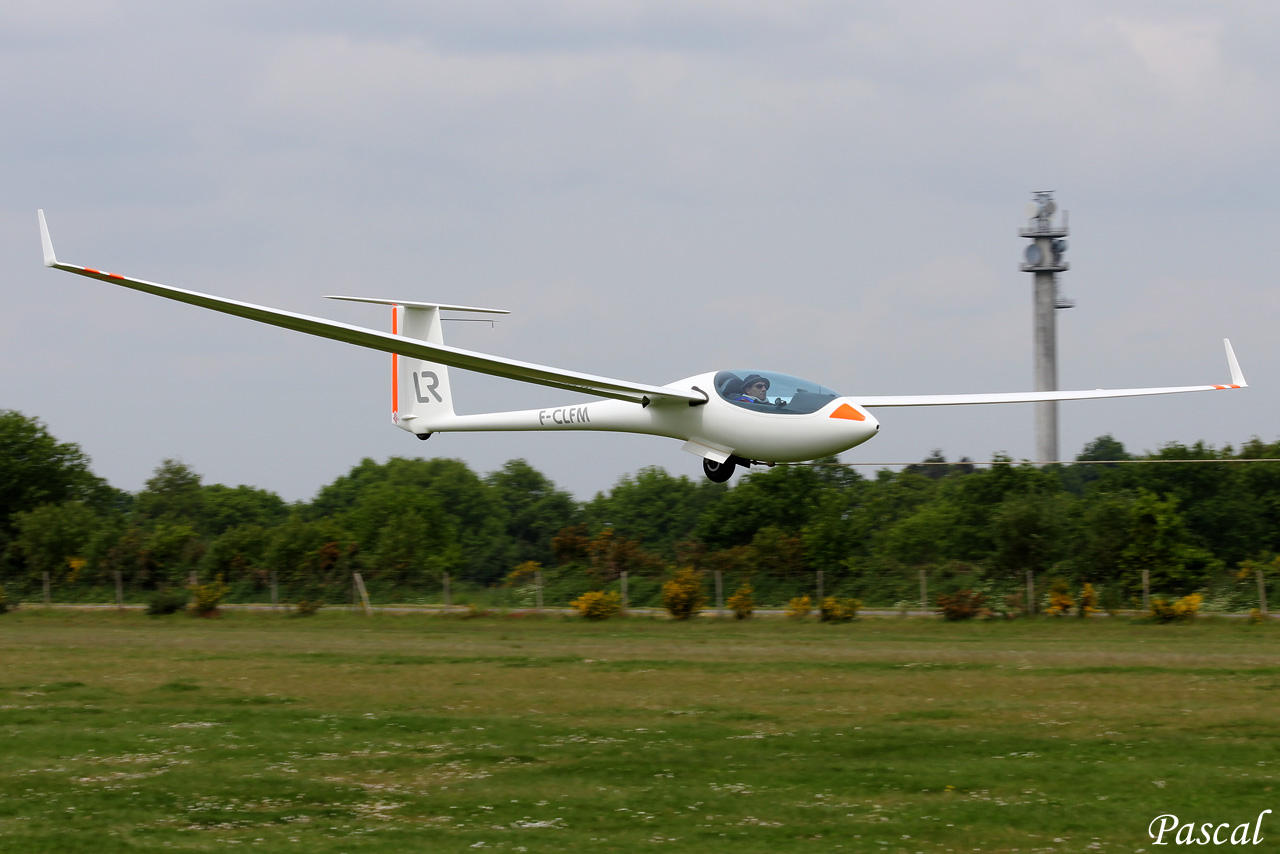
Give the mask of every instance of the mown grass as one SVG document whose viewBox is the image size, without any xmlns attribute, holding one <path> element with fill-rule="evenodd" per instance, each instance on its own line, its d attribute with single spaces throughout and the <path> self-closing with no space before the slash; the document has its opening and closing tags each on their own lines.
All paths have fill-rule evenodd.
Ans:
<svg viewBox="0 0 1280 854">
<path fill-rule="evenodd" d="M 240 846 L 297 852 L 665 850 L 676 851 L 1152 851 L 1147 824 L 1163 812 L 1199 822 L 1253 823 L 1262 809 L 1280 810 L 1275 784 L 1280 761 L 1280 627 L 1211 620 L 1183 626 L 1073 620 L 954 625 L 922 620 L 879 619 L 838 626 L 775 621 L 678 623 L 641 619 L 592 624 L 566 618 L 320 615 L 309 619 L 237 611 L 218 619 L 26 610 L 0 617 L 0 851 L 226 851 Z M 1257 851 L 1277 849 L 1280 819 L 1268 816 Z"/>
</svg>

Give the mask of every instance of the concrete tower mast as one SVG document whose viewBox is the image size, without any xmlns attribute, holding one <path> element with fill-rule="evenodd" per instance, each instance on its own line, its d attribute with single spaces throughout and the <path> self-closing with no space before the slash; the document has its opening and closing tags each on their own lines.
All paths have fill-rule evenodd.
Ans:
<svg viewBox="0 0 1280 854">
<path fill-rule="evenodd" d="M 1067 213 L 1063 211 L 1060 224 L 1054 224 L 1054 215 L 1058 210 L 1051 191 L 1036 191 L 1027 210 L 1030 225 L 1020 230 L 1020 236 L 1034 241 L 1026 247 L 1021 270 L 1034 275 L 1034 315 L 1035 391 L 1058 391 L 1056 355 L 1056 310 L 1074 307 L 1075 303 L 1060 296 L 1057 286 L 1056 273 L 1068 270 L 1070 265 L 1061 259 L 1067 247 Z M 1056 401 L 1035 403 L 1036 419 L 1036 452 L 1039 460 L 1043 462 L 1058 460 L 1058 426 Z"/>
</svg>

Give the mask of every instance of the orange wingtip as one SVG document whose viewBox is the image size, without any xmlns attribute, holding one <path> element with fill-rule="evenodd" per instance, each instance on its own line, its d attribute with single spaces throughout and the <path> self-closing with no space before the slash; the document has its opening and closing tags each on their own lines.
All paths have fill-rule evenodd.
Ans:
<svg viewBox="0 0 1280 854">
<path fill-rule="evenodd" d="M 829 417 L 857 421 L 865 421 L 865 415 L 860 412 L 849 404 L 846 403 L 841 405 L 831 413 Z"/>
</svg>

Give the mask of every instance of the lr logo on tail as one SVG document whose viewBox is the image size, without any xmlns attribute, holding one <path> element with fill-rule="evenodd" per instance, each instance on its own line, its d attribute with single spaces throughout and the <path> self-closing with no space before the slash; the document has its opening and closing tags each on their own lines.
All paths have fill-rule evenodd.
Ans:
<svg viewBox="0 0 1280 854">
<path fill-rule="evenodd" d="M 436 402 L 443 402 L 443 398 L 437 390 L 440 380 L 436 373 L 429 371 L 422 371 L 413 373 L 413 382 L 418 403 L 431 403 L 431 397 L 425 396 L 423 387 L 433 396 Z M 426 381 L 421 384 L 419 377 Z"/>
</svg>

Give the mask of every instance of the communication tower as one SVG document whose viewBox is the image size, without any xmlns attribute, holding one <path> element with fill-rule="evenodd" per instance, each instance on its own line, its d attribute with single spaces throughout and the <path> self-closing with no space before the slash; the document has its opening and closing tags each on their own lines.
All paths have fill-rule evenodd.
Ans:
<svg viewBox="0 0 1280 854">
<path fill-rule="evenodd" d="M 1061 259 L 1067 248 L 1067 213 L 1063 211 L 1059 222 L 1053 221 L 1058 209 L 1053 199 L 1053 191 L 1036 191 L 1027 207 L 1028 225 L 1020 230 L 1019 235 L 1032 241 L 1026 248 L 1020 270 L 1034 274 L 1034 342 L 1036 391 L 1058 391 L 1056 348 L 1056 311 L 1074 307 L 1075 303 L 1059 294 L 1056 274 L 1068 270 L 1070 265 Z M 1053 461 L 1058 459 L 1058 435 L 1057 402 L 1036 402 L 1036 450 L 1039 461 Z"/>
</svg>

